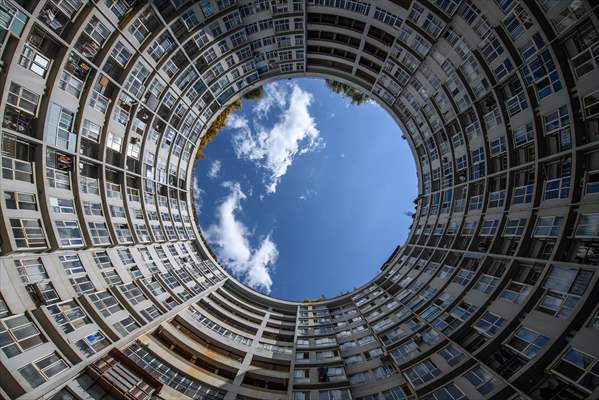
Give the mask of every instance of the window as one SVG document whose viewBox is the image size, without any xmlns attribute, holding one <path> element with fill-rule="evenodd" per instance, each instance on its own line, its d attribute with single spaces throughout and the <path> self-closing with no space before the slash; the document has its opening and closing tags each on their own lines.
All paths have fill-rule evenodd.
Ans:
<svg viewBox="0 0 599 400">
<path fill-rule="evenodd" d="M 507 286 L 500 295 L 500 297 L 508 301 L 518 304 L 522 304 L 530 292 L 530 286 L 514 281 L 510 281 Z"/>
<path fill-rule="evenodd" d="M 554 179 L 546 180 L 544 183 L 544 190 L 543 199 L 546 200 L 559 199 L 568 198 L 570 190 L 570 185 L 571 177 L 568 175 L 562 177 Z"/>
<path fill-rule="evenodd" d="M 101 203 L 95 203 L 87 201 L 84 201 L 83 205 L 85 214 L 88 215 L 92 215 L 101 216 L 103 215 Z"/>
<path fill-rule="evenodd" d="M 513 198 L 512 200 L 514 204 L 522 204 L 531 202 L 534 190 L 534 186 L 532 185 L 528 185 L 517 187 L 514 190 Z"/>
<path fill-rule="evenodd" d="M 34 389 L 44 383 L 52 377 L 69 368 L 65 361 L 56 353 L 52 353 L 23 367 L 19 368 L 19 372 Z"/>
<path fill-rule="evenodd" d="M 493 337 L 499 330 L 505 321 L 502 317 L 489 312 L 486 312 L 484 316 L 474 324 L 474 329 L 485 336 L 489 337 Z"/>
<path fill-rule="evenodd" d="M 526 224 L 527 218 L 509 218 L 506 223 L 504 230 L 503 237 L 519 237 L 523 234 Z"/>
<path fill-rule="evenodd" d="M 516 330 L 516 331 L 512 337 L 507 341 L 506 345 L 528 359 L 534 358 L 543 347 L 549 342 L 549 338 L 523 326 Z"/>
<path fill-rule="evenodd" d="M 19 64 L 25 68 L 30 70 L 41 77 L 45 77 L 47 71 L 50 65 L 50 60 L 31 46 L 26 44 L 23 49 L 22 53 L 19 60 Z"/>
<path fill-rule="evenodd" d="M 13 82 L 11 82 L 7 99 L 7 103 L 19 109 L 35 116 L 37 112 L 37 108 L 39 103 L 40 96 L 29 90 Z"/>
<path fill-rule="evenodd" d="M 99 331 L 96 331 L 75 342 L 75 346 L 84 354 L 88 357 L 91 356 L 109 345 L 110 341 Z"/>
<path fill-rule="evenodd" d="M 114 329 L 118 332 L 121 337 L 124 337 L 138 328 L 139 328 L 139 324 L 132 319 L 134 318 L 128 317 L 126 318 L 113 324 Z"/>
<path fill-rule="evenodd" d="M 404 373 L 413 386 L 419 386 L 433 379 L 441 374 L 441 372 L 438 368 L 433 362 L 429 360 L 425 360 L 408 369 L 404 371 Z"/>
<path fill-rule="evenodd" d="M 463 353 L 451 344 L 446 347 L 438 352 L 438 354 L 443 357 L 449 366 L 453 367 L 462 361 L 465 357 Z"/>
<path fill-rule="evenodd" d="M 467 398 L 462 391 L 453 383 L 449 383 L 449 384 L 441 388 L 434 391 L 429 394 L 422 397 L 422 400 L 462 400 Z"/>
<path fill-rule="evenodd" d="M 91 320 L 87 316 L 81 307 L 74 301 L 69 301 L 64 303 L 48 306 L 48 311 L 55 321 L 58 326 L 67 334 L 73 332 L 86 325 L 91 324 Z"/>
<path fill-rule="evenodd" d="M 105 222 L 89 222 L 88 224 L 89 228 L 92 238 L 93 243 L 97 245 L 110 244 L 110 238 Z"/>
<path fill-rule="evenodd" d="M 465 378 L 473 385 L 480 394 L 484 396 L 494 390 L 498 383 L 497 381 L 486 369 L 479 365 L 477 365 L 472 369 L 462 376 Z"/>
<path fill-rule="evenodd" d="M 96 16 L 92 16 L 89 23 L 86 26 L 84 30 L 89 36 L 91 38 L 101 47 L 104 42 L 110 34 L 110 32 L 106 26 L 101 22 L 99 20 Z"/>
<path fill-rule="evenodd" d="M 319 391 L 319 395 L 318 400 L 351 400 L 351 396 L 349 390 L 350 389 L 334 389 L 336 390 Z"/>
<path fill-rule="evenodd" d="M 593 392 L 599 385 L 599 375 L 598 371 L 599 367 L 598 360 L 594 357 L 580 351 L 575 348 L 570 347 L 562 356 L 560 360 L 551 369 L 563 378 L 586 390 L 589 393 Z"/>
<path fill-rule="evenodd" d="M 51 208 L 54 213 L 65 214 L 75 214 L 75 210 L 73 200 L 65 198 L 49 197 L 49 203 Z"/>
<path fill-rule="evenodd" d="M 77 98 L 81 95 L 81 92 L 83 88 L 84 82 L 70 73 L 63 69 L 59 82 L 59 88 Z"/>
<path fill-rule="evenodd" d="M 44 231 L 42 227 L 40 219 L 25 219 L 11 218 L 9 220 L 15 242 L 17 248 L 42 248 L 46 247 L 46 241 Z"/>
<path fill-rule="evenodd" d="M 595 238 L 599 237 L 599 212 L 594 214 L 580 214 L 577 224 L 575 232 L 575 237 L 591 238 Z"/>
<path fill-rule="evenodd" d="M 40 258 L 34 258 L 32 259 L 21 259 L 15 260 L 15 265 L 18 273 L 23 283 L 26 284 L 35 283 L 49 278 Z"/>
<path fill-rule="evenodd" d="M 536 238 L 542 238 L 555 237 L 559 236 L 560 230 L 561 225 L 563 221 L 563 217 L 559 216 L 548 216 L 544 217 L 538 217 L 532 236 Z"/>
<path fill-rule="evenodd" d="M 514 142 L 514 147 L 526 146 L 530 143 L 534 142 L 534 132 L 532 123 L 528 123 L 515 129 L 514 129 L 512 133 Z"/>
<path fill-rule="evenodd" d="M 71 284 L 78 295 L 86 293 L 95 291 L 95 288 L 87 275 L 69 279 Z"/>
<path fill-rule="evenodd" d="M 494 219 L 492 220 L 484 220 L 481 225 L 481 227 L 479 233 L 480 236 L 493 236 L 495 233 L 498 227 L 499 223 L 499 219 Z"/>
<path fill-rule="evenodd" d="M 96 308 L 102 315 L 103 317 L 107 318 L 123 309 L 116 299 L 112 294 L 107 291 L 102 291 L 104 292 L 100 292 L 89 294 L 90 299 Z"/>
<path fill-rule="evenodd" d="M 92 122 L 87 119 L 85 119 L 82 126 L 81 133 L 82 136 L 91 140 L 98 143 L 101 132 L 101 126 L 96 124 Z"/>
<path fill-rule="evenodd" d="M 68 221 L 59 220 L 55 221 L 56 230 L 57 229 L 61 247 L 67 247 L 82 246 L 84 243 L 81 231 L 79 225 L 77 221 Z"/>
<path fill-rule="evenodd" d="M 119 39 L 114 47 L 111 52 L 112 57 L 117 63 L 123 67 L 127 67 L 126 66 L 132 54 Z"/>
<path fill-rule="evenodd" d="M 84 273 L 85 270 L 82 264 L 78 255 L 67 255 L 63 256 L 59 256 L 59 259 L 67 275 L 70 275 L 80 273 Z"/>
<path fill-rule="evenodd" d="M 142 18 L 138 18 L 129 26 L 128 30 L 138 42 L 139 44 L 143 44 L 143 43 L 150 32 L 149 31 L 144 24 L 141 19 Z"/>
<path fill-rule="evenodd" d="M 34 194 L 18 192 L 14 192 L 4 191 L 4 197 L 6 206 L 8 209 L 21 210 L 26 210 L 35 211 L 38 209 L 37 206 L 36 195 Z"/>
<path fill-rule="evenodd" d="M 567 106 L 563 105 L 552 112 L 544 115 L 543 120 L 544 131 L 545 135 L 549 135 L 557 133 L 566 130 L 569 136 L 569 125 L 570 127 L 569 116 Z"/>
<path fill-rule="evenodd" d="M 545 293 L 539 302 L 536 309 L 552 316 L 565 319 L 569 317 L 576 306 L 580 298 L 585 292 L 590 281 L 593 275 L 593 271 L 581 270 L 553 265 L 547 278 L 543 286 Z"/>
<path fill-rule="evenodd" d="M 0 348 L 8 358 L 13 357 L 39 345 L 45 342 L 45 339 L 35 324 L 31 321 L 27 315 L 24 314 L 0 320 Z"/>
</svg>

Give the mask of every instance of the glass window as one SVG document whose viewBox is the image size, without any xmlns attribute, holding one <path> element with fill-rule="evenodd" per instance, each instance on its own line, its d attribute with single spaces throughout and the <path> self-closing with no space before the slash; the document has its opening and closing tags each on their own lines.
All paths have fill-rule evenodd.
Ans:
<svg viewBox="0 0 599 400">
<path fill-rule="evenodd" d="M 589 393 L 593 392 L 599 385 L 599 366 L 597 358 L 589 355 L 572 347 L 570 347 L 562 356 L 560 360 L 552 367 L 552 370 L 568 381 L 573 383 Z"/>
<path fill-rule="evenodd" d="M 108 346 L 111 342 L 100 331 L 96 331 L 75 342 L 75 346 L 84 354 L 89 357 Z"/>
<path fill-rule="evenodd" d="M 559 236 L 561 225 L 563 221 L 563 217 L 559 216 L 547 216 L 545 217 L 538 217 L 533 233 L 533 237 L 538 238 L 556 237 Z"/>
<path fill-rule="evenodd" d="M 48 306 L 47 309 L 50 314 L 54 319 L 57 325 L 67 334 L 73 332 L 82 327 L 91 323 L 91 321 L 80 306 L 74 301 L 69 301 L 64 303 Z"/>
<path fill-rule="evenodd" d="M 23 367 L 19 368 L 19 372 L 33 388 L 37 387 L 44 383 L 52 377 L 69 368 L 65 361 L 56 353 L 52 353 Z"/>
<path fill-rule="evenodd" d="M 523 326 L 516 330 L 516 331 L 512 337 L 506 342 L 506 345 L 528 359 L 534 358 L 543 347 L 549 342 L 549 338 Z"/>
<path fill-rule="evenodd" d="M 67 247 L 82 246 L 84 243 L 81 231 L 79 225 L 77 221 L 65 221 L 59 220 L 54 222 L 55 223 L 58 234 L 60 241 L 62 247 Z"/>
<path fill-rule="evenodd" d="M 27 315 L 24 314 L 0 320 L 0 348 L 8 358 L 13 357 L 41 344 L 45 342 L 45 339 L 35 324 L 30 319 Z"/>
<path fill-rule="evenodd" d="M 478 392 L 484 396 L 491 392 L 497 386 L 498 382 L 486 369 L 479 365 L 477 365 L 472 369 L 462 376 L 465 378 L 475 387 Z"/>
</svg>

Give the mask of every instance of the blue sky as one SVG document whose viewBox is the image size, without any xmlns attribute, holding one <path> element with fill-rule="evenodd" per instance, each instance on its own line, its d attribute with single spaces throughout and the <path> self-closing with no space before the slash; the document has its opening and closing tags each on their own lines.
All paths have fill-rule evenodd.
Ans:
<svg viewBox="0 0 599 400">
<path fill-rule="evenodd" d="M 202 231 L 222 264 L 234 275 L 248 285 L 276 297 L 293 300 L 325 296 L 329 298 L 363 284 L 373 277 L 395 248 L 405 241 L 412 218 L 405 214 L 414 210 L 412 200 L 417 196 L 417 180 L 413 158 L 398 126 L 384 110 L 372 102 L 356 106 L 340 95 L 330 92 L 324 80 L 304 78 L 266 84 L 264 98 L 253 101 L 244 100 L 242 110 L 228 118 L 227 125 L 205 150 L 206 159 L 197 160 L 194 185 L 196 206 Z"/>
</svg>

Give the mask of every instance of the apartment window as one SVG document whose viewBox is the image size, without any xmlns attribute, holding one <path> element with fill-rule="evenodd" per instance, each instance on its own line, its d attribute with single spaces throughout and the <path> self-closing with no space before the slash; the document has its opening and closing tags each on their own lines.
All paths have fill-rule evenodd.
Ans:
<svg viewBox="0 0 599 400">
<path fill-rule="evenodd" d="M 495 219 L 491 220 L 484 220 L 481 226 L 479 233 L 480 236 L 493 236 L 495 233 L 498 227 L 499 223 L 499 219 Z"/>
<path fill-rule="evenodd" d="M 26 284 L 35 283 L 49 278 L 40 258 L 35 258 L 33 259 L 21 259 L 15 260 L 15 265 L 18 273 L 23 283 Z"/>
<path fill-rule="evenodd" d="M 527 218 L 511 218 L 507 220 L 504 230 L 503 237 L 520 237 L 523 233 L 526 226 Z"/>
<path fill-rule="evenodd" d="M 422 397 L 422 400 L 464 400 L 467 398 L 464 394 L 459 388 L 459 387 L 452 382 L 447 385 L 441 388 L 434 391 L 429 394 Z"/>
<path fill-rule="evenodd" d="M 596 118 L 599 116 L 599 90 L 591 93 L 583 97 L 582 102 L 584 110 L 584 119 L 588 120 Z"/>
<path fill-rule="evenodd" d="M 520 327 L 506 343 L 507 346 L 530 360 L 535 357 L 544 346 L 549 342 L 549 338 L 539 333 L 525 327 Z"/>
<path fill-rule="evenodd" d="M 70 275 L 80 273 L 84 273 L 85 270 L 82 264 L 78 255 L 66 255 L 64 256 L 60 256 L 59 258 L 65 271 L 67 275 Z"/>
<path fill-rule="evenodd" d="M 564 218 L 560 216 L 548 216 L 544 217 L 538 217 L 532 236 L 536 238 L 544 238 L 555 237 L 559 236 L 561 226 Z"/>
<path fill-rule="evenodd" d="M 433 379 L 441 374 L 441 372 L 437 366 L 433 362 L 429 360 L 425 360 L 408 369 L 404 371 L 404 373 L 413 386 L 419 386 Z"/>
<path fill-rule="evenodd" d="M 486 369 L 479 365 L 477 365 L 472 369 L 462 376 L 465 378 L 473 385 L 480 394 L 484 396 L 494 390 L 498 383 L 496 379 Z"/>
<path fill-rule="evenodd" d="M 553 265 L 547 278 L 543 286 L 545 292 L 537 306 L 537 310 L 555 317 L 565 319 L 569 317 L 576 306 L 580 298 L 584 294 L 593 275 L 593 271 L 581 270 Z"/>
<path fill-rule="evenodd" d="M 568 175 L 562 177 L 548 180 L 544 181 L 544 190 L 543 199 L 546 200 L 559 199 L 568 198 L 570 190 L 570 185 L 571 177 Z"/>
<path fill-rule="evenodd" d="M 571 346 L 561 357 L 561 358 L 551 369 L 565 380 L 572 383 L 590 393 L 594 391 L 599 385 L 599 364 L 597 358 L 578 350 Z"/>
<path fill-rule="evenodd" d="M 451 344 L 446 347 L 437 353 L 446 361 L 449 366 L 453 367 L 459 363 L 465 358 L 464 353 L 457 349 L 454 345 Z"/>
<path fill-rule="evenodd" d="M 46 341 L 37 327 L 30 319 L 27 315 L 23 314 L 0 320 L 0 348 L 8 358 L 13 357 L 39 345 Z"/>
<path fill-rule="evenodd" d="M 594 214 L 580 214 L 578 220 L 575 232 L 575 237 L 590 238 L 595 238 L 599 237 L 599 212 Z"/>
<path fill-rule="evenodd" d="M 10 218 L 9 220 L 15 242 L 17 248 L 42 248 L 46 247 L 46 242 L 44 230 L 39 219 L 28 219 Z"/>
<path fill-rule="evenodd" d="M 491 293 L 495 288 L 499 282 L 500 278 L 491 275 L 483 274 L 479 279 L 475 287 L 475 289 L 487 294 Z"/>
<path fill-rule="evenodd" d="M 138 328 L 139 328 L 139 324 L 131 317 L 127 317 L 122 320 L 117 322 L 113 324 L 113 328 L 118 332 L 121 337 L 124 337 Z"/>
<path fill-rule="evenodd" d="M 334 389 L 336 390 L 319 391 L 319 395 L 318 400 L 351 400 L 351 397 L 349 389 Z"/>
<path fill-rule="evenodd" d="M 127 67 L 126 66 L 132 55 L 132 53 L 127 49 L 123 43 L 119 40 L 114 47 L 111 52 L 112 57 L 117 63 L 123 67 Z"/>
<path fill-rule="evenodd" d="M 69 281 L 78 295 L 95 291 L 93 284 L 87 275 L 74 278 L 70 278 Z"/>
<path fill-rule="evenodd" d="M 567 106 L 563 105 L 552 112 L 544 115 L 543 120 L 544 131 L 545 135 L 549 135 L 553 134 L 567 130 L 569 136 L 569 125 L 570 127 L 569 116 Z"/>
<path fill-rule="evenodd" d="M 102 315 L 105 318 L 107 318 L 123 309 L 114 296 L 107 291 L 102 291 L 104 292 L 100 292 L 89 294 L 90 299 L 96 308 Z"/>
<path fill-rule="evenodd" d="M 82 126 L 81 133 L 82 136 L 91 140 L 95 142 L 99 142 L 102 127 L 99 125 L 94 123 L 87 119 L 85 119 Z"/>
<path fill-rule="evenodd" d="M 146 40 L 145 39 L 149 34 L 150 33 L 148 29 L 144 24 L 141 19 L 142 18 L 138 18 L 129 26 L 128 30 L 138 42 L 140 44 L 144 44 L 142 43 Z"/>
<path fill-rule="evenodd" d="M 24 87 L 13 82 L 11 82 L 7 99 L 7 103 L 23 111 L 35 116 L 37 112 L 37 108 L 39 103 L 40 96 Z"/>
<path fill-rule="evenodd" d="M 22 210 L 36 211 L 38 209 L 37 205 L 36 194 L 17 192 L 13 192 L 5 191 L 4 194 L 5 204 L 7 209 Z"/>
<path fill-rule="evenodd" d="M 41 77 L 45 77 L 47 71 L 50 66 L 50 60 L 32 47 L 27 44 L 24 47 L 19 60 L 19 64 L 25 68 L 30 70 Z"/>
<path fill-rule="evenodd" d="M 515 129 L 514 129 L 512 133 L 514 142 L 514 147 L 519 147 L 528 145 L 530 143 L 534 142 L 534 132 L 532 123 L 528 123 Z"/>
<path fill-rule="evenodd" d="M 534 84 L 538 98 L 542 99 L 562 89 L 562 86 L 559 74 L 556 68 L 549 50 L 544 50 L 528 60 L 524 66 L 520 67 L 522 72 L 523 77 L 529 86 Z"/>
<path fill-rule="evenodd" d="M 73 75 L 65 70 L 63 70 L 59 81 L 59 88 L 79 99 L 79 97 L 83 88 L 83 81 Z"/>
<path fill-rule="evenodd" d="M 97 245 L 110 244 L 110 238 L 105 222 L 89 222 L 88 224 L 89 228 L 92 238 L 93 243 Z"/>
<path fill-rule="evenodd" d="M 534 186 L 532 185 L 519 186 L 521 187 L 515 187 L 512 202 L 515 204 L 522 204 L 531 203 L 534 190 Z"/>
<path fill-rule="evenodd" d="M 374 18 L 396 29 L 399 29 L 402 23 L 402 19 L 397 16 L 388 12 L 382 8 L 376 7 L 375 9 Z"/>
<path fill-rule="evenodd" d="M 69 368 L 65 361 L 56 353 L 54 352 L 23 367 L 19 368 L 19 372 L 34 389 L 61 372 Z"/>
<path fill-rule="evenodd" d="M 511 280 L 507 286 L 500 295 L 499 297 L 516 304 L 522 304 L 530 292 L 530 287 L 527 285 L 519 283 Z"/>
<path fill-rule="evenodd" d="M 82 246 L 84 243 L 81 231 L 79 225 L 77 221 L 70 221 L 59 220 L 55 221 L 56 230 L 57 229 L 61 247 L 65 247 Z"/>
<path fill-rule="evenodd" d="M 91 321 L 81 307 L 74 301 L 69 301 L 64 303 L 48 306 L 48 311 L 54 319 L 56 323 L 63 331 L 66 334 L 73 332 L 86 325 L 91 324 Z"/>
<path fill-rule="evenodd" d="M 74 203 L 72 199 L 64 198 L 53 197 L 49 197 L 49 204 L 51 208 L 54 213 L 65 214 L 75 214 Z"/>
<path fill-rule="evenodd" d="M 474 324 L 474 329 L 485 336 L 489 337 L 493 337 L 499 330 L 505 321 L 503 318 L 495 314 L 488 312 L 486 312 L 484 316 Z"/>
<path fill-rule="evenodd" d="M 89 357 L 100 351 L 109 345 L 110 345 L 110 341 L 100 331 L 96 331 L 75 342 L 75 346 L 84 354 Z"/>
<path fill-rule="evenodd" d="M 85 214 L 88 215 L 102 216 L 103 215 L 102 208 L 101 204 L 87 201 L 86 202 L 85 200 L 83 205 Z"/>
</svg>

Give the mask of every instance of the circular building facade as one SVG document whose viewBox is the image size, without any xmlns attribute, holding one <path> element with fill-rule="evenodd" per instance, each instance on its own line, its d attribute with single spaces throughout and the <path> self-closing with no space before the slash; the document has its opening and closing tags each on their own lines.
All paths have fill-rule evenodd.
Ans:
<svg viewBox="0 0 599 400">
<path fill-rule="evenodd" d="M 596 398 L 599 392 L 599 19 L 599 6 L 591 0 L 186 0 L 0 0 L 0 100 L 2 165 L 0 215 L 0 399 L 224 399 L 228 400 L 573 399 Z M 330 79 L 358 88 L 385 108 L 403 129 L 417 165 L 420 192 L 410 233 L 370 282 L 348 294 L 328 300 L 299 303 L 271 298 L 241 285 L 218 264 L 195 225 L 191 175 L 194 157 L 207 128 L 230 103 L 267 82 L 301 75 Z"/>
</svg>

